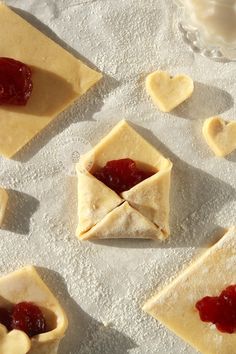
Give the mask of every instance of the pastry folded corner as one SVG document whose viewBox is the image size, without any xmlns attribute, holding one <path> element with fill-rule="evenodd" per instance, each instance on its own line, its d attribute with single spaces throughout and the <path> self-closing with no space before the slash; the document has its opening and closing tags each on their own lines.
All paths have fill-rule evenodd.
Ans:
<svg viewBox="0 0 236 354">
<path fill-rule="evenodd" d="M 122 203 L 122 199 L 117 194 L 96 178 L 85 169 L 78 163 L 76 167 L 78 179 L 78 208 L 79 224 L 77 228 L 76 234 L 79 238 L 81 236 L 89 230 L 100 221 L 112 210 Z"/>
<path fill-rule="evenodd" d="M 29 351 L 31 347 L 31 341 L 29 337 L 23 332 L 19 330 L 13 330 L 9 332 L 7 331 L 6 327 L 0 324 L 0 353 L 5 354 L 25 354 L 29 353 Z"/>
<path fill-rule="evenodd" d="M 122 197 L 134 208 L 151 221 L 160 229 L 163 234 L 163 238 L 168 237 L 170 233 L 169 222 L 169 201 L 170 187 L 171 177 L 172 163 L 168 160 L 165 159 L 164 165 L 160 171 L 154 175 L 147 179 L 143 181 L 129 190 L 122 193 Z"/>
<path fill-rule="evenodd" d="M 163 235 L 160 229 L 158 228 L 144 216 L 136 210 L 130 206 L 128 202 L 125 202 L 110 212 L 98 223 L 86 233 L 82 237 L 83 240 L 96 239 L 124 238 L 149 239 L 164 239 Z"/>
</svg>

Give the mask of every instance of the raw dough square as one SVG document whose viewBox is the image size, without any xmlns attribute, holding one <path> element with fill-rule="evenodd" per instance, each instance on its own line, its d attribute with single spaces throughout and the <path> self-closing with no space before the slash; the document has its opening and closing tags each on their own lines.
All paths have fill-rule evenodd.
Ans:
<svg viewBox="0 0 236 354">
<path fill-rule="evenodd" d="M 181 274 L 168 286 L 146 303 L 144 307 L 145 311 L 164 324 L 191 345 L 204 354 L 236 354 L 236 333 L 233 334 L 223 333 L 217 330 L 213 324 L 201 321 L 198 312 L 195 308 L 196 302 L 206 296 L 218 296 L 227 286 L 236 284 L 236 227 L 231 227 L 221 240 L 208 250 L 194 263 Z"/>
<path fill-rule="evenodd" d="M 52 121 L 56 116 L 83 94 L 101 78 L 101 74 L 89 68 L 83 63 L 39 31 L 3 4 L 0 2 L 0 21 L 1 25 L 0 38 L 0 57 L 9 57 L 21 61 L 30 66 L 32 70 L 33 90 L 32 94 L 26 106 L 15 106 L 5 105 L 0 106 L 0 154 L 6 157 L 11 157 Z"/>
</svg>

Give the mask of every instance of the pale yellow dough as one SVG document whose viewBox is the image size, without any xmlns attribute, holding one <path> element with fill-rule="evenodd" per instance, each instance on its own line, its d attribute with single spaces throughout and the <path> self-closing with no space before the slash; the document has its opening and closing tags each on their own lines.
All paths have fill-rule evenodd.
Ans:
<svg viewBox="0 0 236 354">
<path fill-rule="evenodd" d="M 11 157 L 52 121 L 56 116 L 83 94 L 101 78 L 101 74 L 89 68 L 83 63 L 28 23 L 5 5 L 0 2 L 0 21 L 1 25 L 0 38 L 0 56 L 13 58 L 23 62 L 32 68 L 33 93 L 25 107 L 13 106 L 0 106 L 0 154 L 6 157 Z"/>
<path fill-rule="evenodd" d="M 101 238 L 139 238 L 162 239 L 166 238 L 169 234 L 169 201 L 170 179 L 172 164 L 169 160 L 165 159 L 157 150 L 144 139 L 124 120 L 122 120 L 88 153 L 82 156 L 77 166 L 78 182 L 78 210 L 79 222 L 77 230 L 77 236 L 82 239 Z M 140 183 L 128 191 L 124 192 L 120 196 L 104 184 L 96 179 L 92 174 L 98 168 L 103 167 L 108 161 L 123 158 L 132 158 L 141 168 L 157 171 L 154 175 Z"/>
<path fill-rule="evenodd" d="M 169 200 L 170 182 L 172 165 L 168 159 L 164 159 L 160 165 L 160 171 L 151 177 L 147 179 L 135 186 L 129 190 L 122 193 L 122 197 L 132 206 L 156 225 L 161 229 L 164 234 L 169 235 L 170 231 L 169 226 Z"/>
<path fill-rule="evenodd" d="M 28 353 L 31 347 L 31 343 L 30 339 L 24 332 L 17 330 L 13 330 L 9 332 L 7 330 L 3 325 L 0 325 L 0 353 L 5 354 L 24 354 Z"/>
<path fill-rule="evenodd" d="M 231 227 L 221 240 L 208 250 L 194 263 L 177 277 L 174 281 L 146 303 L 143 309 L 168 327 L 199 351 L 205 354 L 232 354 L 236 353 L 236 334 L 223 333 L 217 330 L 215 326 L 210 323 L 200 321 L 199 313 L 195 308 L 196 302 L 206 296 L 219 296 L 223 289 L 232 284 L 236 284 L 236 227 Z"/>
<path fill-rule="evenodd" d="M 8 199 L 8 195 L 5 189 L 1 188 L 0 189 L 0 227 L 1 227 L 5 213 L 7 205 Z"/>
<path fill-rule="evenodd" d="M 13 353 L 9 349 L 5 354 L 25 354 L 25 349 L 30 345 L 27 353 L 32 354 L 56 354 L 57 352 L 60 341 L 63 338 L 68 325 L 67 317 L 57 300 L 40 277 L 34 267 L 28 266 L 3 277 L 0 280 L 0 307 L 4 307 L 6 308 L 10 305 L 19 303 L 23 301 L 27 301 L 35 303 L 42 311 L 45 317 L 47 324 L 51 330 L 48 332 L 32 337 L 30 343 L 26 340 L 26 336 L 23 332 L 19 333 L 14 331 L 10 332 L 6 337 L 3 330 L 0 327 L 0 337 L 4 336 L 5 345 L 9 342 L 11 346 L 17 345 L 20 350 Z"/>
<path fill-rule="evenodd" d="M 128 202 L 125 202 L 110 212 L 99 222 L 87 232 L 80 237 L 85 240 L 91 239 L 108 238 L 125 238 L 160 239 L 164 239 L 164 236 L 159 228 L 158 228 L 151 222 L 136 210 L 129 205 Z"/>
<path fill-rule="evenodd" d="M 158 70 L 148 75 L 146 79 L 146 88 L 147 92 L 151 97 L 153 101 L 158 107 L 161 111 L 165 112 L 169 112 L 171 111 L 191 96 L 193 92 L 194 88 L 193 80 L 189 76 L 185 75 L 176 75 L 175 77 L 171 77 L 169 73 L 165 71 L 160 71 Z"/>
<path fill-rule="evenodd" d="M 207 119 L 204 123 L 203 128 L 203 134 L 206 141 L 209 146 L 215 154 L 217 156 L 223 157 L 229 154 L 236 149 L 236 121 L 231 121 L 227 122 L 219 117 L 212 117 Z"/>
<path fill-rule="evenodd" d="M 122 203 L 122 200 L 115 192 L 108 188 L 101 182 L 88 172 L 85 170 L 80 170 L 77 164 L 78 186 L 78 196 L 79 200 L 78 207 L 78 214 L 80 222 L 77 231 L 78 234 L 83 234 L 96 224 L 109 212 L 116 207 Z"/>
</svg>

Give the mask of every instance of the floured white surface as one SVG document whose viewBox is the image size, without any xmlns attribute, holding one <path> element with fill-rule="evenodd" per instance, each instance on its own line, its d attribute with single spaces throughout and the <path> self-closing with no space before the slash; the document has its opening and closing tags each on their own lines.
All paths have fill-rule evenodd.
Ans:
<svg viewBox="0 0 236 354">
<path fill-rule="evenodd" d="M 235 64 L 213 62 L 190 52 L 177 29 L 174 9 L 171 0 L 96 0 L 36 0 L 32 1 L 8 0 L 7 4 L 26 11 L 21 14 L 52 38 L 63 41 L 105 73 L 105 79 L 66 112 L 17 156 L 17 160 L 6 160 L 0 157 L 0 184 L 12 190 L 9 204 L 11 208 L 5 220 L 5 230 L 0 230 L 0 272 L 4 274 L 26 264 L 36 264 L 46 283 L 55 291 L 67 312 L 70 322 L 69 330 L 60 350 L 60 354 L 150 354 L 185 353 L 192 354 L 197 353 L 153 319 L 141 311 L 141 307 L 147 299 L 165 284 L 203 248 L 211 242 L 222 228 L 236 223 L 236 179 L 235 175 L 236 153 L 231 154 L 227 159 L 215 158 L 204 141 L 201 131 L 204 118 L 219 114 L 228 119 L 234 119 L 236 113 L 233 101 L 236 91 Z M 74 176 L 73 163 L 116 124 L 122 118 L 126 118 L 138 125 L 139 131 L 174 163 L 172 183 L 171 210 L 172 238 L 166 243 L 128 240 L 91 243 L 78 241 L 75 237 L 76 219 L 76 180 Z M 144 91 L 144 79 L 146 74 L 157 69 L 167 70 L 174 74 L 181 72 L 191 76 L 195 82 L 195 93 L 189 101 L 170 114 L 161 113 L 154 106 Z"/>
</svg>

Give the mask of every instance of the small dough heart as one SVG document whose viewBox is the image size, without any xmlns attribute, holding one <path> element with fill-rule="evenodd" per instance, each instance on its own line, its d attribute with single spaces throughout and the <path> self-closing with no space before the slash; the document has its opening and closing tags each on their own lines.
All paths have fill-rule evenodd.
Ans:
<svg viewBox="0 0 236 354">
<path fill-rule="evenodd" d="M 221 157 L 225 156 L 229 154 L 236 149 L 236 121 L 232 121 L 228 122 L 225 121 L 219 117 L 212 117 L 207 119 L 204 123 L 203 128 L 203 134 L 206 141 L 210 148 L 212 149 L 216 156 L 221 156 Z"/>
<path fill-rule="evenodd" d="M 0 353 L 3 354 L 24 354 L 28 353 L 31 347 L 31 341 L 29 337 L 23 332 L 19 330 L 13 330 L 9 332 L 7 332 L 7 328 L 2 325 L 0 325 Z"/>
<path fill-rule="evenodd" d="M 172 110 L 192 95 L 194 88 L 193 80 L 189 76 L 185 75 L 176 75 L 175 77 L 171 77 L 168 72 L 162 71 L 155 71 L 147 76 L 146 81 L 146 88 L 147 92 L 151 97 L 154 102 L 159 108 L 162 112 L 169 112 Z"/>
</svg>

